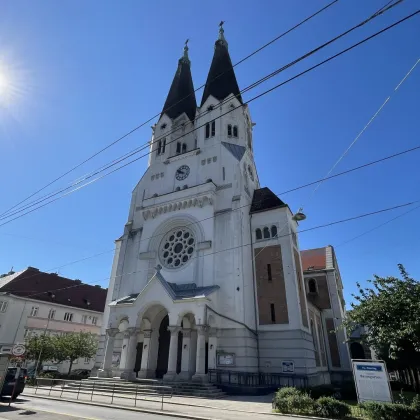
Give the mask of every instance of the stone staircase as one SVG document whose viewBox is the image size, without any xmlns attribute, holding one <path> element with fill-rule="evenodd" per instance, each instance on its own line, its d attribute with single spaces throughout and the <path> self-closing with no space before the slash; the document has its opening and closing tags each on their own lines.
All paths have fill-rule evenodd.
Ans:
<svg viewBox="0 0 420 420">
<path fill-rule="evenodd" d="M 160 396 L 168 393 L 168 389 L 162 388 L 162 386 L 168 386 L 172 388 L 172 395 L 177 396 L 203 398 L 215 399 L 224 397 L 226 394 L 214 385 L 206 383 L 167 381 L 162 381 L 150 379 L 138 379 L 131 381 L 126 381 L 119 378 L 101 378 L 91 377 L 81 381 L 70 382 L 65 387 L 66 389 L 76 391 L 80 390 L 81 393 L 89 393 L 94 392 L 94 394 L 112 395 L 113 392 L 116 397 L 119 395 L 128 399 L 132 395 L 133 399 L 136 394 L 138 398 L 147 397 Z"/>
</svg>

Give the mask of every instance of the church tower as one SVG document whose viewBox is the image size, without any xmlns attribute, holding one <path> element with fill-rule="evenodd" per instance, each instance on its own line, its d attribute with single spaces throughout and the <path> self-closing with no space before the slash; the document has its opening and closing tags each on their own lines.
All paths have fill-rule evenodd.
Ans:
<svg viewBox="0 0 420 420">
<path fill-rule="evenodd" d="M 117 240 L 100 345 L 96 361 L 100 376 L 119 375 L 124 378 L 163 378 L 168 381 L 177 380 L 208 381 L 210 372 L 232 370 L 244 372 L 288 373 L 315 376 L 314 350 L 308 325 L 308 318 L 296 232 L 296 223 L 288 206 L 267 188 L 260 188 L 253 152 L 253 124 L 248 107 L 243 101 L 221 24 L 200 106 L 196 102 L 187 42 L 181 57 L 161 114 L 153 129 L 147 170 L 133 191 L 128 219 L 122 236 Z"/>
</svg>

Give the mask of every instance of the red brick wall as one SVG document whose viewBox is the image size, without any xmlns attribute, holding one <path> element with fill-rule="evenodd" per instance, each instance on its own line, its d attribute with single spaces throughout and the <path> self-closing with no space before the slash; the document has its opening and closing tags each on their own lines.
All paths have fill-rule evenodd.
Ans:
<svg viewBox="0 0 420 420">
<path fill-rule="evenodd" d="M 318 290 L 318 294 L 314 295 L 312 294 L 308 294 L 308 298 L 310 302 L 320 309 L 330 309 L 331 305 L 328 288 L 326 276 L 320 276 L 312 277 L 308 275 L 304 277 L 306 281 L 305 283 L 307 286 L 307 282 L 310 278 L 314 278 L 316 281 Z M 309 292 L 308 288 L 306 292 Z"/>
<path fill-rule="evenodd" d="M 271 304 L 274 304 L 275 312 L 275 324 L 288 324 L 289 320 L 288 317 L 286 293 L 282 257 L 280 245 L 276 245 L 254 250 L 255 260 L 257 295 L 259 318 L 259 325 L 273 324 L 271 317 Z M 267 268 L 267 264 L 271 264 L 271 281 L 269 281 Z"/>
</svg>

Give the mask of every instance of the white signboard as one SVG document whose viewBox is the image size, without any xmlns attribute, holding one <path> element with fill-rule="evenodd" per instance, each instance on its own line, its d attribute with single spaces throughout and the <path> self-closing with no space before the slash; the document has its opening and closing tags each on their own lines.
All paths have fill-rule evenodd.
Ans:
<svg viewBox="0 0 420 420">
<path fill-rule="evenodd" d="M 282 364 L 282 372 L 285 373 L 293 373 L 294 371 L 294 362 L 292 361 L 283 361 Z"/>
<path fill-rule="evenodd" d="M 392 396 L 390 388 L 388 376 L 385 364 L 383 361 L 352 360 L 353 373 L 359 402 L 369 401 L 392 402 Z"/>
<path fill-rule="evenodd" d="M 233 366 L 235 362 L 233 353 L 219 353 L 218 356 L 218 365 L 223 366 Z"/>
</svg>

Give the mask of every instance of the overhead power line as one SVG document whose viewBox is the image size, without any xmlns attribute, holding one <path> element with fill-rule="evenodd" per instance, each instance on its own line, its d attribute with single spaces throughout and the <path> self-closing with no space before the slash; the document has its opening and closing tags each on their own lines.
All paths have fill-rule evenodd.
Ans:
<svg viewBox="0 0 420 420">
<path fill-rule="evenodd" d="M 169 107 L 154 115 L 142 123 L 123 135 L 112 142 L 67 171 L 53 180 L 24 199 L 7 210 L 3 214 L 7 213 L 45 189 L 91 160 L 111 147 L 132 134 L 164 113 L 171 109 L 188 98 L 191 94 L 189 94 Z M 232 70 L 234 68 L 263 50 L 288 34 L 335 4 L 339 0 L 334 0 L 329 3 L 317 11 L 289 29 L 249 54 L 236 63 L 230 68 L 219 74 L 209 82 L 210 84 L 227 72 Z M 205 87 L 206 83 L 205 83 L 194 90 L 194 93 Z"/>
<path fill-rule="evenodd" d="M 316 226 L 299 231 L 298 234 L 328 227 L 340 224 L 383 213 L 412 205 L 419 202 L 420 200 L 409 202 L 386 208 L 382 209 L 335 221 Z M 250 243 L 244 244 L 216 251 L 199 256 L 190 257 L 190 260 L 199 258 L 203 258 L 224 252 L 226 252 L 245 247 L 254 245 L 254 243 Z M 40 292 L 20 297 L 28 298 L 40 295 L 69 289 L 75 287 L 79 287 L 85 285 L 93 285 L 98 283 L 98 281 L 91 283 L 86 283 L 78 284 L 62 288 L 55 289 L 44 292 Z M 149 270 L 144 269 L 121 274 L 121 275 L 114 277 L 120 277 Z M 292 233 L 288 233 L 283 235 L 279 235 L 278 239 L 292 235 Z M 42 274 L 44 273 L 38 273 L 25 278 L 28 279 Z M 13 293 L 13 291 L 8 291 L 9 293 Z M 111 278 L 107 277 L 105 280 Z"/>
<path fill-rule="evenodd" d="M 263 92 L 247 101 L 246 104 L 248 104 L 255 100 L 260 98 L 286 84 L 321 66 L 347 52 L 385 32 L 420 13 L 420 10 L 417 11 L 396 22 L 353 45 L 311 67 Z M 148 152 L 122 165 L 115 169 L 80 186 L 52 200 L 24 213 L 17 216 L 1 224 L 0 227 L 8 223 L 47 205 L 60 199 L 82 188 L 107 176 L 131 164 L 148 155 L 153 152 Z M 232 108 L 226 112 L 214 118 L 214 120 L 218 119 L 240 107 L 240 106 Z M 205 126 L 205 124 L 203 124 L 186 133 L 188 134 Z M 187 134 L 184 134 L 167 143 L 167 145 L 178 140 Z M 16 213 L 13 213 L 0 219 L 9 218 Z M 44 199 L 30 206 L 32 207 L 47 199 Z M 19 211 L 19 213 L 27 209 L 25 208 Z M 60 192 L 53 194 L 56 195 Z"/>
</svg>

